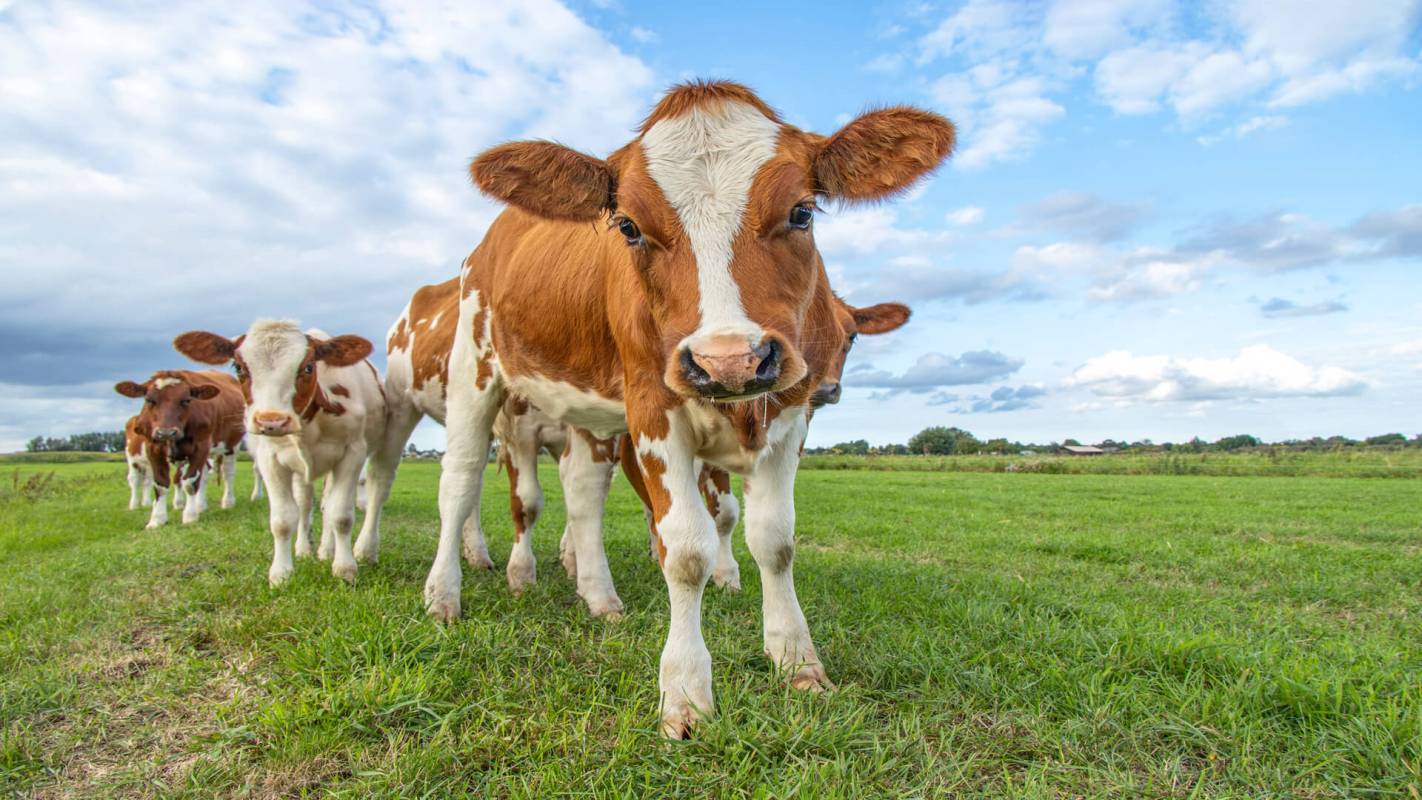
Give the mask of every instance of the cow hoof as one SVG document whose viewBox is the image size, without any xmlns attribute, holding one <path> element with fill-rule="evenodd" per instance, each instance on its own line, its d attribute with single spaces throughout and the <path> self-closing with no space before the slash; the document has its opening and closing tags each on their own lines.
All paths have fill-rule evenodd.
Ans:
<svg viewBox="0 0 1422 800">
<path fill-rule="evenodd" d="M 797 690 L 818 693 L 836 688 L 827 675 L 825 670 L 821 664 L 809 664 L 803 666 L 790 676 L 789 683 L 791 687 Z"/>
<path fill-rule="evenodd" d="M 199 521 L 199 517 L 186 517 L 186 516 L 182 518 L 181 523 L 184 525 L 190 525 L 195 523 Z"/>
<path fill-rule="evenodd" d="M 510 560 L 507 570 L 507 578 L 510 591 L 513 595 L 518 596 L 536 583 L 536 568 L 533 563 L 523 564 L 518 564 Z"/>
<path fill-rule="evenodd" d="M 601 618 L 611 622 L 620 622 L 625 608 L 618 597 L 614 596 L 610 598 L 603 598 L 587 601 L 589 613 L 594 618 Z"/>
<path fill-rule="evenodd" d="M 352 562 L 348 564 L 333 565 L 332 574 L 346 582 L 351 584 L 355 583 L 358 569 L 356 563 Z"/>
<path fill-rule="evenodd" d="M 662 714 L 661 725 L 661 733 L 665 738 L 673 740 L 682 740 L 689 739 L 696 724 L 700 718 L 695 708 L 689 705 L 681 705 L 664 709 Z"/>
<path fill-rule="evenodd" d="M 478 571 L 493 571 L 496 569 L 495 565 L 486 553 L 473 553 L 465 552 L 464 557 L 466 564 L 472 569 Z"/>
<path fill-rule="evenodd" d="M 128 506 L 128 510 L 133 511 L 131 510 L 136 510 L 141 507 L 135 502 L 130 502 Z"/>
<path fill-rule="evenodd" d="M 162 522 L 151 521 L 145 525 L 145 530 L 155 530 L 163 527 L 164 523 Z"/>
<path fill-rule="evenodd" d="M 713 574 L 712 579 L 715 585 L 727 591 L 733 592 L 737 592 L 741 590 L 740 578 L 738 569 L 724 571 L 718 570 Z"/>
<path fill-rule="evenodd" d="M 424 594 L 427 614 L 436 621 L 448 624 L 456 622 L 461 614 L 460 587 L 458 579 L 441 581 L 432 575 L 427 582 Z"/>
<path fill-rule="evenodd" d="M 332 557 L 331 549 L 323 546 L 317 548 L 316 553 L 316 558 L 320 561 L 329 561 Z"/>
<path fill-rule="evenodd" d="M 269 571 L 269 585 L 273 588 L 278 588 L 288 581 L 293 571 L 289 568 L 285 569 L 278 569 L 274 568 Z"/>
<path fill-rule="evenodd" d="M 230 509 L 236 506 L 234 500 L 225 499 L 221 501 L 220 506 L 221 509 Z"/>
<path fill-rule="evenodd" d="M 374 548 L 362 548 L 357 546 L 354 551 L 354 555 L 358 562 L 369 564 L 378 564 L 378 551 Z"/>
</svg>

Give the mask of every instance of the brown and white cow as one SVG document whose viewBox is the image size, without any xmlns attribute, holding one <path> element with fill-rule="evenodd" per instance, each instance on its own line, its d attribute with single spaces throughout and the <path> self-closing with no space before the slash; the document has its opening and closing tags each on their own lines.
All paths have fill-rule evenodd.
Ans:
<svg viewBox="0 0 1422 800">
<path fill-rule="evenodd" d="M 222 509 L 235 505 L 234 484 L 238 449 L 244 437 L 241 389 L 231 375 L 213 371 L 168 370 L 157 372 L 144 383 L 126 381 L 116 384 L 115 389 L 122 396 L 145 399 L 137 426 L 148 438 L 147 454 L 156 488 L 156 494 L 147 528 L 154 529 L 167 523 L 167 495 L 170 485 L 170 465 L 184 467 L 171 471 L 175 491 L 186 495 L 182 510 L 182 523 L 194 523 L 207 508 L 206 489 L 209 460 L 215 464 L 223 482 Z"/>
<path fill-rule="evenodd" d="M 313 484 L 324 476 L 327 480 L 322 502 L 323 534 L 317 558 L 332 558 L 332 574 L 352 582 L 358 571 L 350 542 L 360 475 L 368 455 L 379 447 L 386 427 L 386 405 L 379 375 L 366 359 L 373 347 L 367 339 L 351 335 L 331 337 L 318 330 L 301 331 L 294 322 L 260 319 L 234 341 L 215 333 L 194 330 L 175 338 L 174 347 L 196 361 L 213 364 L 233 363 L 246 405 L 245 420 L 257 446 L 256 454 L 270 499 L 270 524 L 275 549 L 268 576 L 272 586 L 283 584 L 293 572 L 292 537 L 296 533 L 296 555 L 309 555 Z"/>
<path fill-rule="evenodd" d="M 835 318 L 832 305 L 817 301 L 823 272 L 812 232 L 817 197 L 846 202 L 881 200 L 906 190 L 946 159 L 955 138 L 951 122 L 927 111 L 899 106 L 867 112 L 828 138 L 791 127 L 752 92 L 734 83 L 696 83 L 673 88 L 653 109 L 634 140 L 604 161 L 546 141 L 498 146 L 474 159 L 470 173 L 481 191 L 512 206 L 497 218 L 462 270 L 459 316 L 448 367 L 446 451 L 439 489 L 440 545 L 425 588 L 428 612 L 449 621 L 460 614 L 460 538 L 465 522 L 476 512 L 493 423 L 508 391 L 525 397 L 547 414 L 588 434 L 573 441 L 601 442 L 630 432 L 662 542 L 671 620 L 659 672 L 663 732 L 678 738 L 713 707 L 710 657 L 701 632 L 699 604 L 716 555 L 717 533 L 696 485 L 703 461 L 745 475 L 747 486 L 746 540 L 762 574 L 765 651 L 798 689 L 830 687 L 793 588 L 793 488 L 811 395 L 829 369 L 833 354 L 808 355 L 809 330 Z M 580 584 L 593 541 L 575 540 Z"/>
<path fill-rule="evenodd" d="M 140 415 L 135 415 L 127 421 L 124 432 L 125 442 L 125 458 L 127 466 L 127 480 L 130 490 L 129 510 L 152 506 L 154 494 L 154 484 L 147 452 L 149 442 L 140 421 Z"/>
</svg>

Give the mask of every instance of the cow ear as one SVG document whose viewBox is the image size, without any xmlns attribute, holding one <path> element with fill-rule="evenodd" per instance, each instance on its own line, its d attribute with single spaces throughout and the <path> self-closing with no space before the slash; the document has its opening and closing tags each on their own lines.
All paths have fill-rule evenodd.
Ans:
<svg viewBox="0 0 1422 800">
<path fill-rule="evenodd" d="M 205 400 L 209 400 L 217 397 L 220 392 L 219 387 L 212 385 L 202 385 L 200 386 L 194 386 L 190 388 L 190 394 L 194 399 Z"/>
<path fill-rule="evenodd" d="M 881 303 L 876 305 L 851 309 L 858 332 L 867 335 L 887 333 L 902 327 L 909 319 L 912 310 L 900 303 Z"/>
<path fill-rule="evenodd" d="M 615 205 L 615 179 L 609 163 L 552 142 L 542 141 L 524 141 L 505 144 L 491 149 L 475 158 L 470 167 L 471 178 L 480 190 L 491 197 L 540 217 L 581 222 L 596 220 Z"/>
<path fill-rule="evenodd" d="M 117 393 L 126 397 L 133 398 L 140 398 L 146 395 L 146 387 L 142 384 L 131 381 L 123 381 L 116 384 L 114 388 Z"/>
<path fill-rule="evenodd" d="M 900 106 L 867 112 L 855 119 L 824 141 L 815 157 L 813 167 L 817 191 L 834 198 L 847 201 L 874 201 L 888 198 L 908 190 L 916 181 L 934 170 L 948 157 L 955 143 L 955 128 L 949 120 L 937 114 L 916 108 Z"/>
<path fill-rule="evenodd" d="M 328 340 L 318 341 L 315 346 L 315 359 L 336 367 L 349 366 L 358 363 L 369 356 L 374 346 L 365 338 L 353 335 L 341 335 Z"/>
<path fill-rule="evenodd" d="M 233 359 L 237 344 L 220 335 L 204 331 L 190 331 L 175 337 L 173 344 L 176 350 L 197 362 L 217 365 L 224 364 Z"/>
</svg>

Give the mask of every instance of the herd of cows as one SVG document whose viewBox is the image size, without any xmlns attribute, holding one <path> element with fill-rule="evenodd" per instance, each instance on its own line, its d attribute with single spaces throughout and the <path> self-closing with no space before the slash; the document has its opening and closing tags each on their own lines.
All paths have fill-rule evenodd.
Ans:
<svg viewBox="0 0 1422 800">
<path fill-rule="evenodd" d="M 254 502 L 267 487 L 274 550 L 268 581 L 279 586 L 293 573 L 293 555 L 312 555 L 313 483 L 324 478 L 318 558 L 331 560 L 333 574 L 353 581 L 358 563 L 378 560 L 380 518 L 408 437 L 423 416 L 444 424 L 448 436 L 439 485 L 440 543 L 424 591 L 428 614 L 446 623 L 460 617 L 461 557 L 474 569 L 492 568 L 477 510 L 492 440 L 508 476 L 515 542 L 506 569 L 510 589 L 519 593 L 536 579 L 531 534 L 543 502 L 535 465 L 542 450 L 556 458 L 568 513 L 560 559 L 593 616 L 621 613 L 602 541 L 603 506 L 618 464 L 644 503 L 651 547 L 669 587 L 670 624 L 659 672 L 662 732 L 679 739 L 713 708 L 710 656 L 701 633 L 700 609 L 705 583 L 740 587 L 729 538 L 740 514 L 728 472 L 744 476 L 746 542 L 761 573 L 765 651 L 796 689 L 832 687 L 814 646 L 793 585 L 794 476 L 813 409 L 837 401 L 846 357 L 857 335 L 890 332 L 908 321 L 909 308 L 893 302 L 856 309 L 834 294 L 812 234 L 817 198 L 846 203 L 882 201 L 905 191 L 949 157 L 954 127 L 939 115 L 906 106 L 868 111 L 828 137 L 791 127 L 748 88 L 723 81 L 673 86 L 654 107 L 631 142 L 602 160 L 547 141 L 514 142 L 483 152 L 469 167 L 477 188 L 507 205 L 454 279 L 418 289 L 388 334 L 385 377 L 368 360 L 373 344 L 357 335 L 331 336 L 284 321 L 258 320 L 236 338 L 195 330 L 176 337 L 174 348 L 194 361 L 234 371 L 165 370 L 115 389 L 144 403 L 126 429 L 132 507 L 151 502 L 150 529 L 166 524 L 170 500 L 191 523 L 205 510 L 208 475 L 222 476 L 224 509 L 233 505 L 236 453 L 245 441 L 257 468 Z M 364 472 L 365 514 L 356 541 L 350 541 Z"/>
</svg>

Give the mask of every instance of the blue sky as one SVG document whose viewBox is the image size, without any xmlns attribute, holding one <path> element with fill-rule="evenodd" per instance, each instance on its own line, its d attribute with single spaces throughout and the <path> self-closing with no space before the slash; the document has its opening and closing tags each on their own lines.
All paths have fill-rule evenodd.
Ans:
<svg viewBox="0 0 1422 800">
<path fill-rule="evenodd" d="M 851 360 L 845 401 L 815 419 L 811 445 L 856 438 L 896 442 L 933 423 L 1022 440 L 1175 439 L 1246 432 L 1273 438 L 1422 431 L 1415 412 L 1422 378 L 1422 47 L 1418 1 L 1176 4 L 1154 0 L 752 5 L 742 9 L 666 3 L 244 4 L 235 9 L 0 2 L 0 268 L 0 450 L 17 449 L 28 436 L 117 427 L 132 410 L 110 384 L 183 363 L 166 342 L 190 326 L 236 333 L 256 316 L 282 316 L 379 340 L 416 286 L 450 277 L 498 209 L 470 190 L 463 166 L 479 150 L 506 139 L 545 136 L 602 154 L 622 143 L 662 88 L 691 76 L 745 81 L 795 123 L 827 134 L 862 109 L 888 103 L 920 103 L 958 122 L 961 145 L 952 163 L 902 202 L 869 208 L 831 208 L 816 231 L 837 288 L 860 304 L 899 299 L 916 311 L 906 329 L 862 342 Z M 442 433 L 426 425 L 416 440 L 438 446 Z"/>
</svg>

